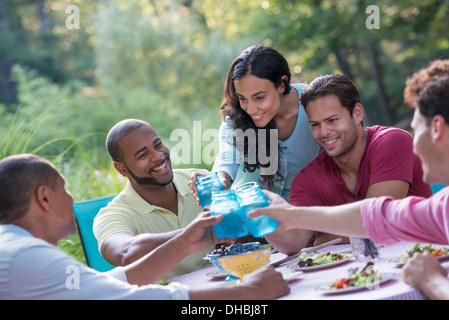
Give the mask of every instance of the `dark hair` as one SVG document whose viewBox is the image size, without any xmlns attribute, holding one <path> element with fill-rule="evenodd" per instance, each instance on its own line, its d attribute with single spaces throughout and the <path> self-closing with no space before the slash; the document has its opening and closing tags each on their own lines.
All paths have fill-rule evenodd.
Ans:
<svg viewBox="0 0 449 320">
<path fill-rule="evenodd" d="M 22 154 L 10 156 L 0 160 L 0 224 L 10 223 L 15 220 L 20 218 L 26 214 L 29 209 L 33 193 L 36 192 L 37 188 L 44 185 L 54 189 L 57 178 L 61 176 L 54 165 L 47 160 L 38 156 L 29 154 Z"/>
<path fill-rule="evenodd" d="M 276 125 L 273 119 L 267 124 L 265 128 L 257 128 L 249 115 L 241 108 L 239 100 L 235 93 L 234 81 L 239 79 L 247 75 L 253 75 L 259 78 L 269 80 L 278 88 L 283 82 L 285 86 L 284 95 L 288 95 L 291 90 L 290 82 L 291 80 L 291 73 L 286 59 L 277 51 L 270 47 L 259 45 L 254 45 L 243 51 L 232 63 L 228 71 L 224 88 L 224 96 L 220 111 L 221 115 L 225 119 L 229 117 L 234 123 L 234 129 L 242 129 L 244 133 L 248 129 L 253 129 L 256 133 L 256 151 L 257 145 L 259 129 L 268 129 L 260 131 L 266 133 L 266 147 L 267 153 L 270 149 L 269 146 L 270 140 L 269 133 L 271 129 L 276 129 Z M 245 171 L 253 172 L 264 165 L 260 164 L 257 150 L 256 163 L 254 164 L 245 163 L 244 166 Z M 261 175 L 262 183 L 267 184 L 269 189 L 272 187 L 274 175 L 266 176 Z M 245 145 L 244 154 L 247 157 L 249 148 Z M 282 79 L 285 75 L 288 79 Z M 278 177 L 282 178 L 278 171 Z"/>
<path fill-rule="evenodd" d="M 106 141 L 106 148 L 109 154 L 113 161 L 124 162 L 124 157 L 123 152 L 118 143 L 119 140 L 128 135 L 140 127 L 145 125 L 150 126 L 149 124 L 144 121 L 135 119 L 127 119 L 117 123 L 117 124 L 112 127 L 107 136 Z"/>
<path fill-rule="evenodd" d="M 334 95 L 337 96 L 342 106 L 343 106 L 348 110 L 351 117 L 352 116 L 355 105 L 360 102 L 360 97 L 356 86 L 350 79 L 342 75 L 324 75 L 317 78 L 310 83 L 307 88 L 303 90 L 300 96 L 300 102 L 307 111 L 307 105 L 312 101 L 318 98 L 330 95 Z"/>
<path fill-rule="evenodd" d="M 229 116 L 235 122 L 240 120 L 246 122 L 252 122 L 251 119 L 241 107 L 239 100 L 235 93 L 234 81 L 240 79 L 245 76 L 250 74 L 262 79 L 270 80 L 277 89 L 283 82 L 286 88 L 283 95 L 289 95 L 291 88 L 290 83 L 291 79 L 291 75 L 287 61 L 279 52 L 272 48 L 260 45 L 254 45 L 243 51 L 232 63 L 228 71 L 225 83 L 224 92 L 224 97 L 220 111 L 223 117 Z M 282 79 L 283 76 L 287 76 L 287 80 Z"/>
<path fill-rule="evenodd" d="M 422 90 L 420 95 L 417 100 L 417 105 L 420 113 L 427 119 L 429 124 L 434 116 L 440 115 L 444 118 L 446 123 L 449 124 L 449 76 L 445 76 L 447 77 L 442 77 L 432 82 L 429 82 Z"/>
</svg>

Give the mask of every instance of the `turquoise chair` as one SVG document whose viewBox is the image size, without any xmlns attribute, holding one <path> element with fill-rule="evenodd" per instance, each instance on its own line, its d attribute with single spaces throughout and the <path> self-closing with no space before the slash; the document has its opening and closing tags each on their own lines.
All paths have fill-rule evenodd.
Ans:
<svg viewBox="0 0 449 320">
<path fill-rule="evenodd" d="M 100 209 L 106 206 L 116 195 L 107 196 L 74 203 L 73 207 L 76 218 L 76 222 L 87 265 L 96 270 L 102 272 L 108 271 L 114 268 L 114 266 L 108 263 L 99 252 L 97 239 L 95 237 L 93 231 L 93 222 Z"/>
<path fill-rule="evenodd" d="M 431 184 L 431 186 L 433 194 L 437 193 L 439 191 L 445 187 L 446 187 L 445 185 L 441 184 Z"/>
</svg>

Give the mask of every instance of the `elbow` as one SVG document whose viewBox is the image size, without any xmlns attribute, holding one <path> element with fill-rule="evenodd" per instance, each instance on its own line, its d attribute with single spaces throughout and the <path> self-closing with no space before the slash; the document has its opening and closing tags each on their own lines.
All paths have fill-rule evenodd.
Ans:
<svg viewBox="0 0 449 320">
<path fill-rule="evenodd" d="M 131 247 L 132 246 L 125 245 L 120 248 L 118 248 L 106 242 L 101 246 L 100 251 L 105 260 L 111 264 L 115 266 L 124 266 L 128 265 L 132 263 L 137 259 Z"/>
<path fill-rule="evenodd" d="M 114 237 L 110 237 L 104 241 L 101 247 L 101 252 L 102 254 L 108 262 L 116 266 L 126 266 L 136 261 L 154 250 L 160 244 L 157 242 L 147 238 L 147 234 L 140 236 L 131 236 L 127 234 L 126 236 L 120 235 Z"/>
<path fill-rule="evenodd" d="M 145 255 L 144 253 L 143 255 L 141 250 L 136 250 L 135 246 L 130 246 L 126 248 L 124 248 L 124 249 L 120 256 L 121 265 L 124 266 L 128 265 L 136 261 Z"/>
<path fill-rule="evenodd" d="M 123 255 L 120 257 L 121 265 L 122 266 L 126 266 L 134 262 L 137 259 L 134 259 L 131 255 L 125 254 L 127 255 Z"/>
<path fill-rule="evenodd" d="M 295 254 L 299 252 L 302 248 L 294 247 L 282 247 L 280 248 L 276 248 L 278 252 L 282 253 L 289 256 Z"/>
<path fill-rule="evenodd" d="M 313 233 L 311 232 L 300 230 L 295 230 L 291 231 L 285 231 L 281 232 L 277 231 L 265 237 L 266 239 L 277 251 L 286 255 L 292 255 L 297 253 L 307 245 L 310 240 L 310 238 Z"/>
<path fill-rule="evenodd" d="M 278 241 L 270 241 L 268 238 L 267 240 L 278 252 L 289 256 L 297 253 L 304 247 L 290 242 Z"/>
</svg>

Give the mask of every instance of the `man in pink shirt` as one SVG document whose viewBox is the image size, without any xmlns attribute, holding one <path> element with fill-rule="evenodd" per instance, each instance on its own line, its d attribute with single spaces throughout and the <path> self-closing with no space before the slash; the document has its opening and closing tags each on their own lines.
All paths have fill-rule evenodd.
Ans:
<svg viewBox="0 0 449 320">
<path fill-rule="evenodd" d="M 427 197 L 432 195 L 430 185 L 423 182 L 421 163 L 418 157 L 413 154 L 413 139 L 408 132 L 397 128 L 380 126 L 368 127 L 363 126 L 364 112 L 356 86 L 350 79 L 341 75 L 326 75 L 316 78 L 301 94 L 300 100 L 307 113 L 314 138 L 324 151 L 303 169 L 298 174 L 292 182 L 289 202 L 296 206 L 333 206 L 349 203 L 367 198 L 382 196 L 391 196 L 397 199 L 412 195 Z M 289 254 L 297 252 L 310 240 L 313 230 L 293 230 L 289 232 L 275 233 L 265 238 L 279 250 Z M 321 234 L 314 244 L 328 241 L 336 236 L 328 234 Z"/>
<path fill-rule="evenodd" d="M 335 207 L 296 207 L 287 203 L 281 198 L 267 192 L 271 202 L 270 207 L 252 212 L 248 216 L 268 215 L 280 221 L 284 230 L 298 228 L 316 230 L 348 236 L 371 238 L 374 242 L 386 245 L 404 241 L 444 244 L 449 244 L 449 188 L 445 188 L 430 198 L 413 196 L 398 200 L 388 197 L 374 198 Z M 420 89 L 415 111 L 412 126 L 414 133 L 414 151 L 421 158 L 425 182 L 449 184 L 449 72 L 445 76 L 430 79 Z M 404 267 L 404 280 L 421 291 L 430 299 L 449 299 L 449 281 L 446 270 L 434 258 L 427 254 L 416 254 Z"/>
</svg>

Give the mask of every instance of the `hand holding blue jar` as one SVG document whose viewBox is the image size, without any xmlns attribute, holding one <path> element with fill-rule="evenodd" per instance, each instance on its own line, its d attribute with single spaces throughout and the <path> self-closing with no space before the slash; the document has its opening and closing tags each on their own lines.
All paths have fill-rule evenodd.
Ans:
<svg viewBox="0 0 449 320">
<path fill-rule="evenodd" d="M 211 205 L 212 201 L 212 192 L 220 191 L 224 190 L 222 183 L 219 178 L 217 172 L 213 172 L 205 175 L 201 175 L 196 177 L 197 183 L 197 190 L 200 201 L 202 208 L 206 207 Z"/>
<path fill-rule="evenodd" d="M 246 215 L 255 209 L 269 206 L 269 202 L 259 186 L 255 183 L 246 183 L 235 189 L 236 194 L 240 204 L 242 216 L 246 229 L 256 238 L 262 237 L 276 230 L 277 226 L 276 220 L 268 216 L 263 215 L 255 218 L 250 218 Z"/>
</svg>

